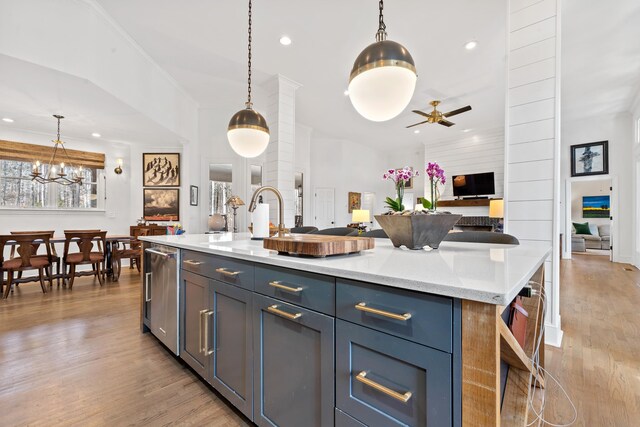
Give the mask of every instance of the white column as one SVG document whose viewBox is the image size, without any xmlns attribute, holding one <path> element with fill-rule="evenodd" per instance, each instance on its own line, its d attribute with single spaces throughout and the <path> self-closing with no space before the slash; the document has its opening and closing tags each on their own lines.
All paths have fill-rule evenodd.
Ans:
<svg viewBox="0 0 640 427">
<path fill-rule="evenodd" d="M 508 37 L 508 82 L 506 127 L 505 208 L 505 232 L 516 235 L 522 243 L 552 246 L 552 252 L 545 264 L 545 282 L 547 297 L 546 338 L 547 344 L 560 345 L 562 337 L 559 308 L 559 294 L 560 170 L 560 33 L 559 0 L 509 0 Z"/>
<path fill-rule="evenodd" d="M 295 92 L 301 85 L 281 75 L 276 75 L 267 82 L 264 86 L 267 92 L 268 104 L 266 110 L 266 118 L 270 131 L 270 142 L 267 149 L 264 174 L 265 180 L 265 185 L 276 187 L 282 194 L 284 202 L 284 220 L 287 227 L 294 227 L 294 173 L 295 151 Z M 277 226 L 278 213 L 276 200 L 269 193 L 265 193 L 265 202 L 270 204 L 270 217 Z"/>
</svg>

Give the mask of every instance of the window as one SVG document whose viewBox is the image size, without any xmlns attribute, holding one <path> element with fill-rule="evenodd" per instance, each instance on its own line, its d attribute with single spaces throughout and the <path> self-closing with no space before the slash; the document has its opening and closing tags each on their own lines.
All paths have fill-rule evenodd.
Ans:
<svg viewBox="0 0 640 427">
<path fill-rule="evenodd" d="M 66 186 L 54 183 L 48 184 L 40 184 L 31 180 L 32 162 L 0 159 L 0 207 L 10 208 L 91 209 L 99 208 L 99 193 L 101 189 L 99 179 L 103 173 L 102 169 L 88 168 L 83 168 L 84 180 L 83 185 L 76 185 Z M 46 165 L 43 169 L 43 173 L 47 172 Z"/>
<path fill-rule="evenodd" d="M 217 214 L 227 215 L 229 209 L 226 203 L 229 198 L 232 194 L 232 164 L 211 164 L 209 168 L 210 181 L 209 184 L 209 209 L 210 215 Z"/>
</svg>

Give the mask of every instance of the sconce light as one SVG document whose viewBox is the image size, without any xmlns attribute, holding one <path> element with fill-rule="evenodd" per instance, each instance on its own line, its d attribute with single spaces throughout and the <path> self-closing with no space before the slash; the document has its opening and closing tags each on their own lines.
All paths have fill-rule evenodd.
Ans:
<svg viewBox="0 0 640 427">
<path fill-rule="evenodd" d="M 121 158 L 119 158 L 115 161 L 117 161 L 117 166 L 114 170 L 114 172 L 118 175 L 122 174 L 123 170 L 122 171 L 123 159 Z"/>
</svg>

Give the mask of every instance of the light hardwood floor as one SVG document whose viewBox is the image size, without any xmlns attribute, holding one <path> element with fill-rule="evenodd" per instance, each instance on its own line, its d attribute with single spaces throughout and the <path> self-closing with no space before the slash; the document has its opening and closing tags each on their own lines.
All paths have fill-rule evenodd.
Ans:
<svg viewBox="0 0 640 427">
<path fill-rule="evenodd" d="M 37 426 L 72 425 L 177 425 L 246 426 L 246 420 L 239 416 L 189 370 L 173 357 L 149 334 L 141 334 L 138 326 L 139 276 L 125 268 L 119 283 L 108 282 L 103 288 L 89 278 L 78 278 L 72 291 L 54 286 L 49 294 L 43 295 L 37 284 L 24 284 L 5 301 L 0 301 L 0 426 L 30 425 Z M 576 426 L 637 426 L 640 418 L 640 274 L 635 268 L 626 272 L 621 264 L 614 264 L 594 256 L 576 256 L 574 260 L 561 263 L 562 326 L 565 333 L 562 349 L 546 347 L 547 367 L 565 386 L 580 412 Z M 558 389 L 548 385 L 546 418 L 558 424 L 569 421 L 570 409 L 562 400 Z"/>
</svg>

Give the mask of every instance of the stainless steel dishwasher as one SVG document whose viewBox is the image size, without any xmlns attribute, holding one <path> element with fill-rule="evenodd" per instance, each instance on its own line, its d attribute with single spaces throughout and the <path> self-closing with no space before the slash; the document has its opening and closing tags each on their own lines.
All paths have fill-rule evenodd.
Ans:
<svg viewBox="0 0 640 427">
<path fill-rule="evenodd" d="M 149 327 L 151 332 L 167 347 L 175 354 L 179 355 L 178 316 L 178 294 L 179 290 L 178 269 L 180 253 L 178 249 L 156 244 L 145 250 L 145 260 L 147 264 L 144 294 L 146 310 L 146 316 L 150 321 Z"/>
</svg>

